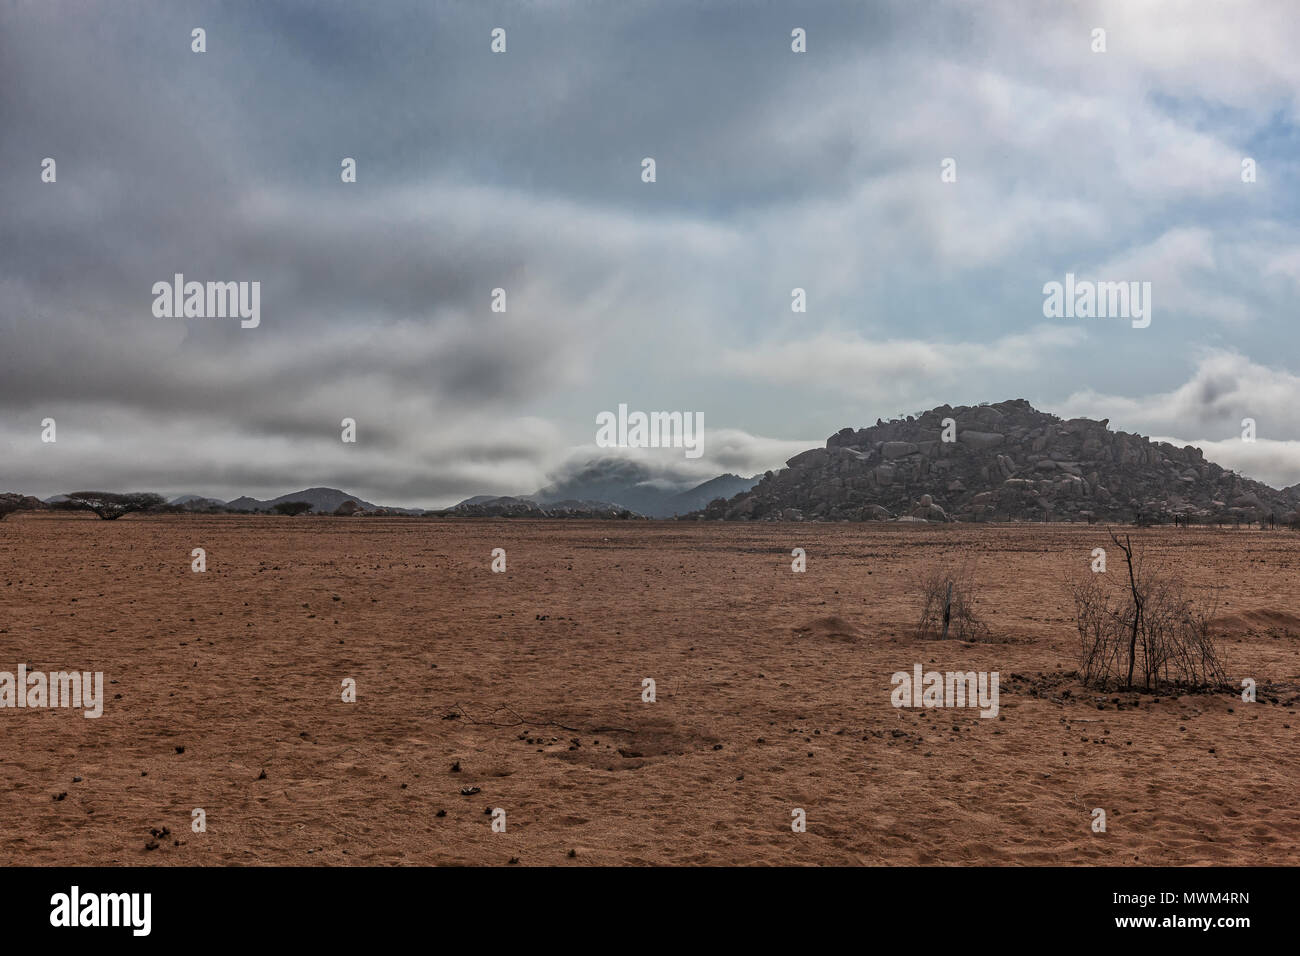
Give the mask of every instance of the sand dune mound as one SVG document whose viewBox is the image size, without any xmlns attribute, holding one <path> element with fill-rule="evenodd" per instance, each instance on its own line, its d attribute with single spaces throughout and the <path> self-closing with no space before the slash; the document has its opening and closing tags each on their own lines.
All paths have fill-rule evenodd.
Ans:
<svg viewBox="0 0 1300 956">
<path fill-rule="evenodd" d="M 856 641 L 861 636 L 857 628 L 841 617 L 832 615 L 819 617 L 805 624 L 792 628 L 795 635 L 804 638 L 822 638 L 826 639 Z"/>
<path fill-rule="evenodd" d="M 1300 638 L 1300 615 L 1278 610 L 1266 609 L 1257 609 L 1218 616 L 1213 620 L 1212 626 L 1221 633 L 1229 635 L 1243 633 L 1281 637 Z"/>
</svg>

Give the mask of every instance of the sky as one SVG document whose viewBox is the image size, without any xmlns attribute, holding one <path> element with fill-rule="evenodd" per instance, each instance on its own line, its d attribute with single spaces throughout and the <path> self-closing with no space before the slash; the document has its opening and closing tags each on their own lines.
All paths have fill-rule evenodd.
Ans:
<svg viewBox="0 0 1300 956">
<path fill-rule="evenodd" d="M 758 2 L 539 0 L 532 2 L 0 3 L 0 490 L 45 496 L 86 488 L 265 497 L 323 484 L 384 504 L 439 508 L 474 494 L 527 494 L 604 455 L 636 457 L 668 484 L 765 471 L 847 427 L 934 407 L 1021 398 L 1063 417 L 1109 418 L 1112 427 L 1203 448 L 1211 460 L 1278 487 L 1300 482 L 1300 339 L 1295 330 L 1300 268 L 1299 20 L 1292 3 Z M 596 415 L 619 407 L 703 414 L 703 455 L 596 447 Z M 244 329 L 238 319 L 155 316 L 153 286 L 179 272 L 191 281 L 260 281 L 260 325 Z M 1044 285 L 1070 274 L 1093 281 L 1151 282 L 1151 320 L 1045 317 Z M 342 182 L 342 159 L 356 159 L 356 182 Z M 356 421 L 356 442 L 341 441 L 343 418 Z M 1242 441 L 1242 419 L 1255 419 L 1256 441 Z M 194 28 L 206 30 L 206 52 L 192 51 Z M 56 160 L 55 182 L 42 181 L 43 159 Z M 793 289 L 805 290 L 806 312 L 792 311 Z M 806 52 L 794 52 L 792 30 L 806 31 Z M 505 53 L 491 50 L 495 28 L 505 30 Z M 655 182 L 643 182 L 644 158 L 655 159 Z"/>
</svg>

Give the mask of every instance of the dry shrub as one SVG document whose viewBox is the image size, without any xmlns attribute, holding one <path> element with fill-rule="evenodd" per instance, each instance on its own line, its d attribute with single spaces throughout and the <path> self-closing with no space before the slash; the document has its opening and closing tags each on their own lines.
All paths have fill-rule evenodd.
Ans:
<svg viewBox="0 0 1300 956">
<path fill-rule="evenodd" d="M 918 626 L 918 636 L 922 639 L 953 637 L 962 641 L 980 641 L 989 639 L 988 627 L 978 617 L 973 607 L 976 585 L 973 571 L 968 561 L 958 565 L 931 569 L 921 576 L 922 609 Z"/>
<path fill-rule="evenodd" d="M 1101 689 L 1134 689 L 1139 682 L 1144 690 L 1179 687 L 1191 689 L 1216 687 L 1226 683 L 1226 675 L 1210 622 L 1217 608 L 1217 594 L 1202 602 L 1192 597 L 1180 576 L 1160 566 L 1133 547 L 1127 536 L 1123 542 L 1112 532 L 1112 540 L 1126 558 L 1123 568 L 1109 568 L 1107 573 L 1090 573 L 1070 584 L 1079 638 L 1079 675 L 1085 684 Z"/>
</svg>

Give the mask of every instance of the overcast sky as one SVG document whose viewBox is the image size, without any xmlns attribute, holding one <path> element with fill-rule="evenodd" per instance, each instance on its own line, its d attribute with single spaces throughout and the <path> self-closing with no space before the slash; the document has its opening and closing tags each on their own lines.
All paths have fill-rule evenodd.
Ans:
<svg viewBox="0 0 1300 956">
<path fill-rule="evenodd" d="M 1300 231 L 1299 22 L 1294 3 L 740 3 L 657 0 L 381 3 L 0 3 L 0 489 L 44 496 L 86 487 L 267 497 L 326 484 L 384 504 L 436 507 L 476 493 L 528 493 L 595 455 L 596 414 L 619 407 L 703 413 L 704 457 L 660 453 L 655 467 L 682 480 L 770 469 L 841 428 L 934 406 L 1027 397 L 1036 407 L 1204 448 L 1211 459 L 1277 486 L 1300 482 Z M 1043 285 L 1070 272 L 1087 279 L 1152 282 L 1152 320 L 1044 318 Z M 152 286 L 180 271 L 188 280 L 261 281 L 261 322 L 154 317 Z M 340 182 L 342 158 L 357 159 L 357 183 Z M 357 443 L 340 441 L 342 418 L 357 420 Z M 1240 441 L 1243 417 L 1257 420 L 1258 442 Z M 791 52 L 793 28 L 807 30 L 807 53 Z M 42 419 L 57 420 L 57 442 L 41 442 Z M 192 28 L 205 28 L 207 52 L 191 52 Z M 41 182 L 43 158 L 57 160 L 57 182 Z M 791 312 L 794 287 L 806 289 L 807 313 Z M 506 29 L 506 53 L 490 51 L 494 27 Z M 943 159 L 956 159 L 957 182 L 940 181 Z M 657 182 L 642 182 L 642 158 L 655 158 Z M 496 287 L 507 290 L 507 312 L 490 310 Z M 1257 182 L 1241 181 L 1245 157 L 1256 161 Z"/>
</svg>

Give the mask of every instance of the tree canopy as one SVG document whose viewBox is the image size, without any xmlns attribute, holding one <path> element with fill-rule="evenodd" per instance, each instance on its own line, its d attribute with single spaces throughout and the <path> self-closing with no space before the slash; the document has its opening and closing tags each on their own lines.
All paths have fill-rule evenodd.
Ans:
<svg viewBox="0 0 1300 956">
<path fill-rule="evenodd" d="M 152 493 L 119 493 L 92 491 L 72 492 L 64 497 L 69 501 L 68 507 L 91 510 L 104 520 L 114 520 L 126 514 L 151 510 L 165 504 L 165 499 L 160 495 Z"/>
</svg>

